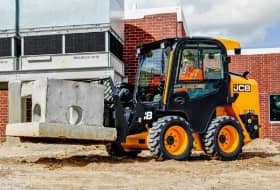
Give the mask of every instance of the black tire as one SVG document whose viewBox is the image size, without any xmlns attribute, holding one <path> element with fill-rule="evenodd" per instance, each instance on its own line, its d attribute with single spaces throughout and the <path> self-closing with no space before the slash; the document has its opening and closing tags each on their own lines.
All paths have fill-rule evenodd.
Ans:
<svg viewBox="0 0 280 190">
<path fill-rule="evenodd" d="M 141 150 L 129 151 L 125 151 L 119 143 L 113 142 L 114 143 L 110 143 L 106 144 L 106 149 L 107 153 L 111 156 L 120 157 L 126 156 L 133 157 L 137 157 L 138 154 L 141 153 Z"/>
<path fill-rule="evenodd" d="M 218 158 L 222 160 L 233 160 L 237 158 L 240 154 L 242 151 L 243 144 L 243 140 L 244 138 L 242 133 L 242 129 L 238 121 L 235 120 L 235 118 L 228 116 L 221 116 L 212 120 L 205 133 L 203 136 L 203 141 L 205 153 L 214 158 Z"/>
<path fill-rule="evenodd" d="M 189 158 L 193 145 L 193 139 L 192 134 L 189 123 L 183 118 L 178 116 L 166 116 L 159 119 L 153 123 L 153 127 L 149 130 L 148 143 L 149 149 L 155 158 L 158 160 L 172 159 L 177 160 L 185 160 Z"/>
</svg>

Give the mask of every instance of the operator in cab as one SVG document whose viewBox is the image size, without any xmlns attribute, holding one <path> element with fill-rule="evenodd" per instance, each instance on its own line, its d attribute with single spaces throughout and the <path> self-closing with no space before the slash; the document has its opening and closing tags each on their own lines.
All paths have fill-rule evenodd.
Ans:
<svg viewBox="0 0 280 190">
<path fill-rule="evenodd" d="M 182 65 L 183 69 L 180 71 L 183 71 L 180 76 L 180 80 L 184 81 L 185 80 L 202 80 L 203 78 L 203 74 L 202 69 L 196 66 L 195 59 L 194 55 L 190 52 L 185 52 L 184 50 L 182 57 Z"/>
</svg>

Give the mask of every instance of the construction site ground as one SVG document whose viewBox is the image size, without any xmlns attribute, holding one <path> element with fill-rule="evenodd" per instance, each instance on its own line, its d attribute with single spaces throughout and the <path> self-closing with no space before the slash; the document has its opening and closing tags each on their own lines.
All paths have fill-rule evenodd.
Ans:
<svg viewBox="0 0 280 190">
<path fill-rule="evenodd" d="M 239 159 L 232 161 L 209 160 L 203 153 L 196 153 L 191 157 L 189 161 L 176 161 L 172 160 L 164 161 L 157 161 L 152 158 L 148 151 L 144 151 L 136 158 L 124 157 L 120 158 L 108 156 L 103 145 L 86 146 L 78 145 L 34 144 L 26 144 L 28 143 L 14 145 L 0 144 L 0 189 L 8 190 L 56 189 L 60 190 L 71 189 L 125 189 L 129 190 L 134 189 L 144 190 L 153 189 L 163 189 L 220 190 L 229 189 L 236 190 L 249 190 L 247 189 L 261 190 L 280 189 L 280 144 L 267 139 L 258 139 L 245 146 L 242 154 Z"/>
</svg>

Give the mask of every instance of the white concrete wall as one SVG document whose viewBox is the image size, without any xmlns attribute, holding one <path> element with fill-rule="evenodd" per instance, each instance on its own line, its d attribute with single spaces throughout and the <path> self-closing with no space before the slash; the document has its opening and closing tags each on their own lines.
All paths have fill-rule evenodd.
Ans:
<svg viewBox="0 0 280 190">
<path fill-rule="evenodd" d="M 124 67 L 124 63 L 119 60 L 115 55 L 111 54 L 110 55 L 110 65 L 119 75 L 124 76 L 125 74 Z"/>
<path fill-rule="evenodd" d="M 1 73 L 0 71 L 0 82 L 4 82 L 18 80 L 27 81 L 38 80 L 44 78 L 66 79 L 80 80 L 87 79 L 93 79 L 110 77 L 115 81 L 120 81 L 123 76 L 119 74 L 112 69 L 113 68 L 98 69 L 92 68 L 94 69 L 91 68 L 84 70 L 77 69 L 79 70 L 65 70 L 57 71 L 59 70 L 45 71 L 29 71 L 17 73 Z"/>
<path fill-rule="evenodd" d="M 109 65 L 109 54 L 107 53 L 80 53 L 78 54 L 72 54 L 56 55 L 52 55 L 30 56 L 23 56 L 21 59 L 21 70 L 36 70 L 57 69 L 63 69 L 84 68 L 89 68 L 108 67 Z"/>
<path fill-rule="evenodd" d="M 0 71 L 12 71 L 14 70 L 15 58 L 0 58 Z"/>
</svg>

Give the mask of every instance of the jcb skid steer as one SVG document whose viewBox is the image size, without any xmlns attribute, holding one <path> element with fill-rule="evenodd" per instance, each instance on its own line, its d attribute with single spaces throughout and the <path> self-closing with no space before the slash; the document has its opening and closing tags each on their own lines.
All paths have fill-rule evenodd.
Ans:
<svg viewBox="0 0 280 190">
<path fill-rule="evenodd" d="M 117 106 L 124 108 L 122 113 L 116 113 L 115 120 L 125 117 L 119 124 L 124 126 L 119 127 L 117 142 L 109 144 L 106 148 L 111 155 L 123 155 L 128 154 L 135 155 L 145 149 L 149 149 L 157 159 L 167 159 L 184 160 L 189 158 L 192 150 L 205 151 L 209 156 L 227 160 L 236 159 L 241 152 L 243 145 L 260 136 L 260 117 L 258 85 L 255 80 L 247 78 L 248 72 L 241 75 L 229 72 L 230 59 L 228 52 L 240 54 L 241 50 L 239 42 L 225 39 L 203 38 L 185 38 L 181 39 L 168 39 L 144 45 L 138 48 L 139 63 L 136 82 L 134 88 L 123 85 L 118 89 L 119 93 Z M 200 70 L 201 76 L 196 79 L 195 74 L 190 77 L 181 77 L 187 73 L 185 65 L 188 61 L 193 63 L 193 70 Z M 107 109 L 111 108 L 109 101 L 107 101 Z M 109 121 L 112 117 L 106 117 Z"/>
<path fill-rule="evenodd" d="M 236 159 L 241 152 L 243 145 L 260 136 L 260 117 L 258 87 L 256 81 L 247 77 L 248 71 L 241 75 L 229 72 L 229 64 L 231 60 L 227 53 L 241 54 L 240 44 L 235 41 L 225 39 L 203 38 L 188 38 L 176 39 L 167 39 L 141 46 L 137 50 L 139 61 L 135 85 L 123 84 L 115 86 L 110 78 L 97 80 L 89 83 L 80 83 L 72 81 L 57 81 L 53 80 L 26 84 L 11 84 L 8 91 L 14 96 L 21 93 L 21 97 L 29 97 L 32 93 L 32 123 L 7 124 L 7 136 L 48 138 L 47 142 L 56 138 L 83 140 L 81 143 L 96 140 L 110 142 L 106 147 L 109 154 L 115 156 L 136 155 L 143 150 L 149 150 L 158 159 L 166 159 L 185 160 L 190 157 L 192 150 L 203 151 L 210 156 L 228 160 Z M 9 118 L 15 117 L 14 121 L 18 122 L 22 113 Z M 12 101 L 10 107 L 17 106 L 17 101 Z M 73 97 L 71 101 L 70 93 L 74 90 Z M 19 111 L 15 108 L 10 113 Z M 92 86 L 92 83 L 97 83 L 97 86 Z M 78 104 L 85 106 L 79 108 Z M 13 88 L 16 93 L 12 93 Z"/>
</svg>

